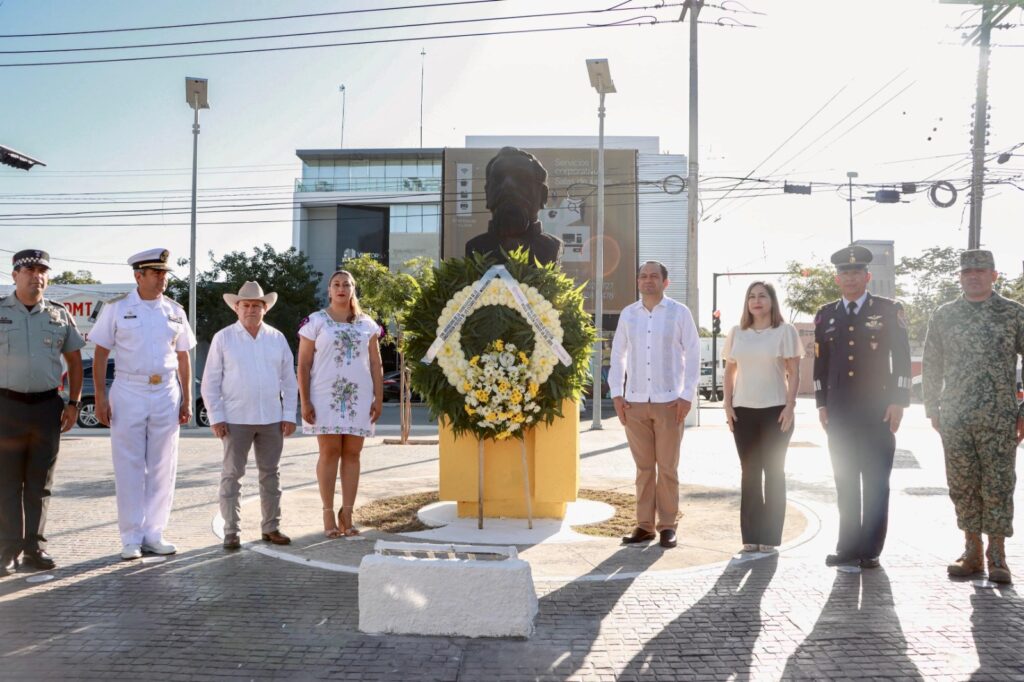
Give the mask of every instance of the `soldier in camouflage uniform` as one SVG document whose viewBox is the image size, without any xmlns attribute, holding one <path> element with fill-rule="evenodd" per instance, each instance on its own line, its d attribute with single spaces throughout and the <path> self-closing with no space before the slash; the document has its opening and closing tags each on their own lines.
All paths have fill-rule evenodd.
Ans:
<svg viewBox="0 0 1024 682">
<path fill-rule="evenodd" d="M 992 287 L 998 276 L 991 251 L 969 250 L 962 253 L 960 279 L 963 296 L 938 308 L 930 322 L 923 354 L 923 389 L 926 414 L 942 437 L 950 495 L 956 510 L 958 527 L 966 533 L 966 548 L 962 556 L 947 568 L 951 576 L 968 576 L 984 570 L 981 534 L 990 536 L 986 555 L 990 580 L 1008 584 L 1012 578 L 1005 559 L 1004 538 L 1012 535 L 1016 448 L 1024 437 L 1024 407 L 1016 402 L 1016 359 L 1024 353 L 1024 307 L 995 293 Z"/>
</svg>

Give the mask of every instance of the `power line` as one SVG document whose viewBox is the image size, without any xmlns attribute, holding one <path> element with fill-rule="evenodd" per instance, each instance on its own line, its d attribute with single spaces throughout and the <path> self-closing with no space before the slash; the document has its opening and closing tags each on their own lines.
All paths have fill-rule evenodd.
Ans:
<svg viewBox="0 0 1024 682">
<path fill-rule="evenodd" d="M 224 38 L 217 38 L 183 41 L 119 45 L 21 50 L 0 50 L 0 54 L 13 55 L 88 52 L 99 51 L 145 49 L 161 47 L 173 47 L 220 43 L 226 43 L 324 35 L 435 27 L 440 26 L 562 17 L 627 11 L 631 12 L 680 7 L 679 3 L 650 6 L 624 6 L 593 9 L 514 15 L 506 16 L 440 20 L 436 21 L 361 27 L 351 27 L 338 29 Z"/>
<path fill-rule="evenodd" d="M 838 90 L 808 119 L 802 124 L 787 138 L 746 175 L 751 176 L 765 163 L 819 115 L 849 84 L 843 86 Z M 715 200 L 705 211 L 705 215 L 732 192 L 731 191 Z M 734 185 L 733 189 L 740 186 L 744 180 L 741 180 Z"/>
<path fill-rule="evenodd" d="M 615 24 L 593 24 L 572 26 L 544 27 L 498 31 L 492 31 L 409 37 L 384 38 L 371 40 L 245 49 L 144 56 L 81 60 L 72 60 L 41 62 L 1 63 L 0 68 L 15 68 L 117 63 L 188 58 L 200 56 L 217 56 L 262 53 L 341 47 L 392 44 L 421 41 L 431 41 L 464 38 L 531 34 L 640 26 L 652 26 L 664 23 L 678 23 L 675 19 L 662 21 L 654 17 L 648 17 Z"/>
<path fill-rule="evenodd" d="M 90 35 L 125 32 L 188 28 L 207 26 L 262 22 L 297 19 L 347 15 L 416 9 L 422 9 L 501 2 L 507 0 L 460 0 L 462 1 L 439 2 L 427 4 L 394 6 L 389 7 L 314 13 L 238 19 L 138 27 L 117 28 L 45 33 L 21 34 L 0 34 L 0 38 L 20 38 L 49 37 L 79 35 Z"/>
</svg>

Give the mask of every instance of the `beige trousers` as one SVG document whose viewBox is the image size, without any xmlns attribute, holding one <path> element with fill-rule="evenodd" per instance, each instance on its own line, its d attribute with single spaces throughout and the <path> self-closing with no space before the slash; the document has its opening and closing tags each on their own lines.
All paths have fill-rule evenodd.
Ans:
<svg viewBox="0 0 1024 682">
<path fill-rule="evenodd" d="M 646 403 L 632 402 L 626 412 L 625 432 L 636 466 L 637 526 L 646 531 L 676 529 L 679 504 L 678 475 L 677 471 L 684 424 L 676 421 L 676 403 Z"/>
</svg>

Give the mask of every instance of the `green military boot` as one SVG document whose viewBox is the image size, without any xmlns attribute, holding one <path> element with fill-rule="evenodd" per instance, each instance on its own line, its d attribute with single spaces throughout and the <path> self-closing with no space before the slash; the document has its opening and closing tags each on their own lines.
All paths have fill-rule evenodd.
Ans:
<svg viewBox="0 0 1024 682">
<path fill-rule="evenodd" d="M 958 560 L 947 567 L 948 575 L 956 577 L 967 577 L 982 572 L 984 568 L 983 547 L 981 534 L 965 531 L 965 550 Z"/>
<path fill-rule="evenodd" d="M 1008 584 L 1012 582 L 1012 577 L 1006 562 L 1003 536 L 989 536 L 988 548 L 986 553 L 987 559 L 989 580 L 993 582 Z"/>
</svg>

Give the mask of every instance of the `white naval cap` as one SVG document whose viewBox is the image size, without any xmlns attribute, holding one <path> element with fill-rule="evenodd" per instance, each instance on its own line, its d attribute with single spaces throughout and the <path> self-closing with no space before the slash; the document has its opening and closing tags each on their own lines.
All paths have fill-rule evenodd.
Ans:
<svg viewBox="0 0 1024 682">
<path fill-rule="evenodd" d="M 167 249 L 161 248 L 154 248 L 138 253 L 128 258 L 128 264 L 132 265 L 134 270 L 147 269 L 170 271 L 173 267 L 167 263 L 171 254 Z"/>
</svg>

